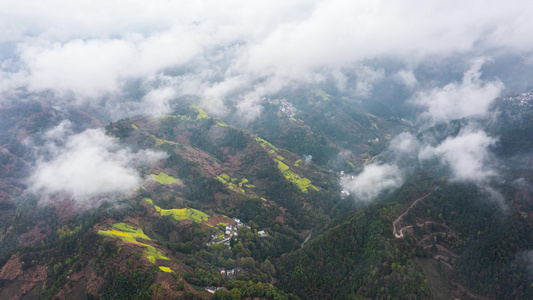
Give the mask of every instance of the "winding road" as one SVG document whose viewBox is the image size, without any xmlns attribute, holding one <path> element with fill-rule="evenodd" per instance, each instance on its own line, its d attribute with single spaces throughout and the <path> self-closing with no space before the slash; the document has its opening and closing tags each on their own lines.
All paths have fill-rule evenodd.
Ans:
<svg viewBox="0 0 533 300">
<path fill-rule="evenodd" d="M 312 233 L 312 229 L 311 231 L 307 237 L 301 245 L 301 248 L 303 248 L 305 244 L 306 242 L 307 244 L 307 242 L 310 238 Z"/>
<path fill-rule="evenodd" d="M 423 200 L 431 194 L 436 188 L 436 186 L 432 191 L 425 195 L 419 198 L 414 201 L 413 202 L 406 211 L 399 216 L 398 217 L 393 223 L 393 233 L 396 238 L 403 238 L 404 236 L 403 232 L 406 229 L 413 227 L 413 225 L 406 226 L 402 228 L 399 230 L 397 230 L 397 225 L 410 210 L 411 208 L 419 202 Z"/>
</svg>

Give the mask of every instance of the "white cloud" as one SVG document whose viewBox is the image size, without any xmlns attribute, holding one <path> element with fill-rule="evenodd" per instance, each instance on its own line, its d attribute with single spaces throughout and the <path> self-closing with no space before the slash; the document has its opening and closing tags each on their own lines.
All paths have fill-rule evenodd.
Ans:
<svg viewBox="0 0 533 300">
<path fill-rule="evenodd" d="M 374 83 L 378 81 L 384 77 L 384 70 L 375 70 L 370 67 L 366 66 L 359 66 L 355 71 L 357 75 L 356 85 L 355 89 L 357 94 L 362 97 L 366 98 L 371 96 L 373 88 Z"/>
<path fill-rule="evenodd" d="M 420 144 L 418 140 L 415 136 L 408 132 L 403 132 L 398 135 L 392 139 L 390 144 L 389 149 L 398 154 L 409 154 L 411 155 L 416 154 L 420 147 Z"/>
<path fill-rule="evenodd" d="M 483 57 L 476 59 L 469 70 L 464 73 L 461 83 L 451 83 L 441 88 L 435 88 L 428 91 L 422 91 L 417 93 L 410 102 L 422 107 L 426 110 L 420 117 L 431 124 L 448 122 L 455 119 L 474 116 L 483 116 L 488 113 L 489 106 L 495 98 L 499 96 L 505 85 L 500 81 L 485 82 L 480 79 L 481 73 L 480 68 L 487 59 Z"/>
<path fill-rule="evenodd" d="M 150 104 L 147 108 L 150 109 L 150 115 L 160 115 L 168 113 L 170 111 L 169 100 L 173 99 L 176 95 L 176 91 L 171 87 L 163 87 L 156 89 L 152 90 L 143 98 L 144 102 Z"/>
<path fill-rule="evenodd" d="M 416 86 L 418 82 L 413 72 L 414 71 L 406 70 L 399 70 L 394 76 L 395 78 L 407 86 L 407 87 L 412 88 Z"/>
<path fill-rule="evenodd" d="M 50 195 L 58 193 L 65 193 L 69 195 L 76 201 L 86 201 L 93 197 L 115 192 L 125 193 L 131 190 L 140 184 L 142 180 L 134 166 L 143 163 L 152 163 L 165 157 L 165 154 L 149 150 L 133 153 L 119 146 L 113 138 L 106 135 L 103 130 L 91 129 L 78 134 L 69 136 L 61 147 L 48 147 L 55 151 L 50 159 L 38 161 L 33 174 L 28 181 L 31 191 L 39 194 Z M 63 123 L 45 134 L 54 137 L 62 136 L 58 133 L 67 127 Z"/>
<path fill-rule="evenodd" d="M 532 1 L 467 1 L 452 0 L 445 3 L 422 2 L 413 0 L 372 2 L 339 0 L 327 1 L 271 1 L 262 3 L 253 1 L 204 1 L 200 2 L 155 0 L 150 2 L 98 1 L 77 1 L 73 3 L 57 0 L 47 2 L 6 0 L 0 3 L 0 44 L 15 44 L 14 50 L 6 50 L 0 76 L 2 91 L 18 87 L 26 87 L 33 91 L 51 90 L 62 95 L 71 93 L 77 101 L 90 101 L 95 97 L 122 92 L 125 81 L 132 78 L 146 80 L 165 74 L 174 77 L 173 87 L 177 95 L 191 94 L 212 100 L 236 93 L 243 99 L 253 96 L 259 98 L 296 83 L 321 81 L 327 73 L 336 78 L 341 88 L 345 71 L 357 74 L 356 90 L 364 96 L 371 92 L 373 79 L 379 78 L 380 73 L 368 73 L 365 68 L 352 70 L 346 66 L 361 65 L 374 58 L 387 57 L 409 62 L 473 51 L 480 53 L 487 49 L 499 48 L 527 54 L 533 47 L 533 40 L 525 38 L 533 27 L 533 19 L 528 16 L 533 9 Z M 467 96 L 493 95 L 500 87 L 497 82 L 481 84 L 475 74 L 467 75 L 463 83 L 472 93 L 462 92 L 461 86 L 453 85 L 440 92 L 435 90 L 436 95 L 462 93 Z M 398 76 L 409 86 L 417 82 L 410 72 L 399 72 Z M 441 119 L 456 114 L 448 111 Z M 166 71 L 180 69 L 176 74 Z M 161 104 L 146 102 L 149 106 Z"/>
<path fill-rule="evenodd" d="M 369 202 L 373 200 L 383 192 L 391 189 L 398 188 L 404 181 L 403 176 L 398 166 L 394 165 L 384 164 L 380 165 L 377 164 L 367 165 L 362 172 L 353 178 L 344 178 L 341 182 L 341 186 L 355 196 L 358 201 Z"/>
<path fill-rule="evenodd" d="M 425 160 L 437 157 L 445 164 L 449 166 L 453 174 L 452 179 L 462 181 L 470 181 L 478 183 L 486 182 L 491 177 L 496 175 L 496 172 L 489 166 L 491 159 L 489 148 L 497 142 L 497 139 L 489 136 L 483 131 L 474 129 L 472 126 L 464 127 L 456 137 L 449 137 L 435 147 L 427 145 L 419 152 L 419 160 Z"/>
<path fill-rule="evenodd" d="M 260 99 L 253 97 L 246 97 L 248 98 L 244 99 L 237 104 L 237 115 L 245 122 L 249 122 L 254 119 L 260 115 L 262 111 L 262 107 L 260 103 Z"/>
</svg>

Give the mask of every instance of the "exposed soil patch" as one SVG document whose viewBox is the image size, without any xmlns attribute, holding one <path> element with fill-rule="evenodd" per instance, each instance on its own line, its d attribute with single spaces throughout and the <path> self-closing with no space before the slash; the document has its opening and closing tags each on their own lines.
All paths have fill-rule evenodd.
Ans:
<svg viewBox="0 0 533 300">
<path fill-rule="evenodd" d="M 44 221 L 39 221 L 36 226 L 35 226 L 27 232 L 19 236 L 19 241 L 22 245 L 27 246 L 33 246 L 37 244 L 45 237 L 51 234 L 51 230 L 48 224 L 45 224 Z"/>
<path fill-rule="evenodd" d="M 232 219 L 228 217 L 224 217 L 216 215 L 215 215 L 211 217 L 206 223 L 212 226 L 215 226 L 220 223 L 227 223 L 228 225 L 232 225 L 236 222 Z"/>
</svg>

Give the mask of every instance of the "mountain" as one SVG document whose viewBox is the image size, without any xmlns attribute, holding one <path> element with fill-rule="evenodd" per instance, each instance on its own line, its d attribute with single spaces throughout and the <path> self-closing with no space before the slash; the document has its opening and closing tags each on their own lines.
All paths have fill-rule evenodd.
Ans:
<svg viewBox="0 0 533 300">
<path fill-rule="evenodd" d="M 365 107 L 342 100 L 317 88 L 293 94 L 294 99 L 264 98 L 261 102 L 262 113 L 251 122 L 233 113 L 215 118 L 195 104 L 179 102 L 170 114 L 149 117 L 140 115 L 109 123 L 103 131 L 89 131 L 99 139 L 88 139 L 85 128 L 101 128 L 102 121 L 94 112 L 75 109 L 60 110 L 41 104 L 21 104 L 3 108 L 2 131 L 1 242 L 0 298 L 153 299 L 257 298 L 278 299 L 312 299 L 385 298 L 399 294 L 406 298 L 530 298 L 533 294 L 531 271 L 533 240 L 532 172 L 529 139 L 521 138 L 532 134 L 531 106 L 526 92 L 497 99 L 489 109 L 499 115 L 498 120 L 465 118 L 423 129 L 389 111 L 381 115 L 370 114 Z M 127 159 L 141 179 L 125 192 L 109 191 L 105 197 L 87 192 L 81 196 L 67 190 L 42 190 L 31 170 L 52 164 L 55 176 L 65 176 L 63 164 L 53 158 L 56 154 L 69 163 L 74 151 L 90 151 L 105 148 L 101 158 Z M 500 165 L 486 171 L 497 171 L 500 177 L 482 181 L 464 182 L 455 178 L 453 165 L 446 165 L 436 157 L 424 161 L 398 153 L 399 137 L 412 136 L 423 149 L 439 149 L 442 144 L 472 132 L 473 121 L 489 137 L 499 137 L 498 143 L 489 143 Z M 372 201 L 360 201 L 360 186 L 350 187 L 372 165 L 384 166 L 396 164 L 407 173 L 396 187 L 378 191 Z M 61 139 L 60 131 L 66 128 L 73 135 L 99 144 L 104 139 L 105 147 Z M 97 169 L 94 176 L 113 180 L 106 169 Z M 94 178 L 87 178 L 89 187 L 76 181 L 65 180 L 91 190 Z M 118 182 L 130 181 L 128 170 Z M 239 103 L 227 102 L 230 109 Z"/>
</svg>

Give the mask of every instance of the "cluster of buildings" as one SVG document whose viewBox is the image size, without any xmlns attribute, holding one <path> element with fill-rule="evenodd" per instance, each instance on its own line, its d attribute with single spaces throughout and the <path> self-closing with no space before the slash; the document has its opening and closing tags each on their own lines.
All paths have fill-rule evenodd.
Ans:
<svg viewBox="0 0 533 300">
<path fill-rule="evenodd" d="M 251 227 L 244 224 L 240 219 L 236 218 L 233 219 L 235 223 L 234 225 L 227 224 L 225 228 L 224 237 L 220 239 L 218 235 L 214 233 L 211 237 L 211 241 L 207 244 L 207 246 L 211 246 L 213 244 L 219 244 L 221 243 L 227 245 L 231 250 L 230 241 L 232 237 L 237 237 L 238 235 L 238 228 L 244 226 L 250 229 Z"/>
<path fill-rule="evenodd" d="M 358 177 L 357 176 L 352 174 L 345 174 L 344 170 L 339 172 L 340 181 L 343 182 L 354 180 Z M 341 198 L 343 199 L 350 195 L 350 193 L 347 189 L 343 189 L 341 192 Z"/>
<path fill-rule="evenodd" d="M 287 117 L 292 118 L 295 116 L 297 110 L 296 109 L 286 98 L 280 99 L 261 98 L 261 103 L 268 103 L 276 105 L 280 106 L 279 107 L 279 111 L 287 116 Z"/>
<path fill-rule="evenodd" d="M 519 106 L 533 106 L 533 93 L 527 92 L 526 93 L 522 93 L 517 95 L 518 96 L 512 96 L 504 98 L 502 99 L 505 100 L 515 102 L 517 102 Z"/>
<path fill-rule="evenodd" d="M 223 275 L 227 277 L 231 278 L 243 273 L 244 269 L 241 267 L 236 267 L 236 268 L 225 270 L 227 269 L 222 268 L 218 268 L 219 272 Z M 227 289 L 223 287 L 208 286 L 210 287 L 205 287 L 205 290 L 210 293 L 213 294 L 218 290 L 223 290 L 227 292 Z"/>
<path fill-rule="evenodd" d="M 221 274 L 224 275 L 228 277 L 233 277 L 238 275 L 244 272 L 244 269 L 241 267 L 236 267 L 236 268 L 225 270 L 227 269 L 221 268 L 218 269 Z"/>
</svg>

